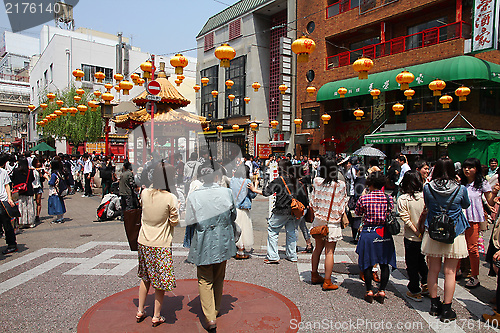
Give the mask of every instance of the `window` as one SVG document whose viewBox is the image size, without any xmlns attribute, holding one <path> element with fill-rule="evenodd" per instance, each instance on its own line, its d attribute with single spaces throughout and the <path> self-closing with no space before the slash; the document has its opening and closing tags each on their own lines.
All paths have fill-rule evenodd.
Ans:
<svg viewBox="0 0 500 333">
<path fill-rule="evenodd" d="M 315 108 L 304 108 L 301 110 L 303 123 L 302 124 L 302 128 L 307 129 L 315 129 L 320 127 L 320 122 L 319 107 Z"/>
<path fill-rule="evenodd" d="M 494 92 L 500 87 L 495 84 L 491 84 L 495 88 L 485 89 L 480 89 L 480 113 L 483 114 L 496 115 L 500 115 L 500 95 Z"/>
<path fill-rule="evenodd" d="M 237 19 L 229 24 L 229 40 L 232 40 L 241 36 L 241 19 Z"/>
<path fill-rule="evenodd" d="M 227 68 L 225 74 L 226 80 L 231 79 L 234 83 L 231 89 L 226 89 L 226 94 L 225 113 L 225 117 L 229 117 L 241 115 L 245 115 L 245 104 L 244 100 L 245 94 L 245 88 L 246 84 L 245 80 L 246 56 L 242 56 L 232 60 L 230 68 Z M 231 102 L 227 97 L 231 94 L 235 95 L 235 99 Z"/>
<path fill-rule="evenodd" d="M 209 68 L 205 69 L 200 72 L 201 77 L 205 77 L 209 78 L 209 83 L 205 86 L 201 86 L 201 115 L 209 119 L 218 119 L 218 114 L 217 110 L 218 108 L 218 98 L 214 98 L 211 93 L 214 90 L 218 90 L 218 73 L 219 69 L 218 64 Z"/>
<path fill-rule="evenodd" d="M 438 19 L 433 20 L 413 26 L 408 28 L 407 33 L 409 35 L 418 34 L 413 36 L 409 36 L 406 40 L 406 49 L 409 50 L 420 47 L 439 43 L 438 42 L 438 36 L 441 40 L 446 38 L 446 29 L 443 29 L 442 33 L 445 35 L 439 37 L 439 29 L 431 29 L 434 28 L 439 27 L 447 24 L 447 17 L 443 17 Z M 425 31 L 425 33 L 421 34 L 418 33 Z"/>
<path fill-rule="evenodd" d="M 44 71 L 43 80 L 44 78 L 43 84 L 46 85 L 48 84 L 48 70 Z"/>
<path fill-rule="evenodd" d="M 50 69 L 49 76 L 50 82 L 53 82 L 53 63 L 50 64 Z"/>
<path fill-rule="evenodd" d="M 359 7 L 360 3 L 360 0 L 341 0 L 339 1 L 329 1 L 328 4 L 329 4 L 327 8 L 327 17 L 329 18 L 357 7 Z"/>
<path fill-rule="evenodd" d="M 94 75 L 97 72 L 103 72 L 105 75 L 104 83 L 112 83 L 113 77 L 113 69 L 102 67 L 91 65 L 82 64 L 82 70 L 84 73 L 83 81 L 92 82 L 96 82 Z"/>
<path fill-rule="evenodd" d="M 211 50 L 214 46 L 214 33 L 212 32 L 206 35 L 205 34 L 204 41 L 204 50 L 205 52 Z"/>
</svg>

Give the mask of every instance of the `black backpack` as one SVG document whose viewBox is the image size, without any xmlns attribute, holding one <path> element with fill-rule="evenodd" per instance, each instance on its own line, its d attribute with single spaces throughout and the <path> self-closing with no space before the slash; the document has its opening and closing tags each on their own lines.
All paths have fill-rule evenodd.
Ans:
<svg viewBox="0 0 500 333">
<path fill-rule="evenodd" d="M 428 229 L 429 237 L 434 240 L 447 244 L 453 244 L 454 240 L 456 236 L 455 229 L 455 224 L 453 220 L 449 217 L 448 212 L 459 191 L 460 191 L 460 185 L 452 197 L 447 206 L 445 210 L 440 205 L 441 212 L 435 215 L 429 223 Z M 437 202 L 437 199 L 431 187 L 429 185 L 429 190 L 431 194 Z"/>
</svg>

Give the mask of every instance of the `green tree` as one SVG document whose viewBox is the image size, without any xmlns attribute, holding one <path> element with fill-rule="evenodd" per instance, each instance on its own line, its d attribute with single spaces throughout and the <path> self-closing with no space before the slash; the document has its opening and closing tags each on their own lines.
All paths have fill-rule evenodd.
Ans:
<svg viewBox="0 0 500 333">
<path fill-rule="evenodd" d="M 71 115 L 69 112 L 65 115 L 60 115 L 57 119 L 49 121 L 45 126 L 37 126 L 37 129 L 43 139 L 53 138 L 57 139 L 61 139 L 65 138 L 69 143 L 73 144 L 76 151 L 77 147 L 85 142 L 95 142 L 99 141 L 103 134 L 104 123 L 101 114 L 100 106 L 93 112 L 89 106 L 88 109 L 83 115 L 79 112 L 75 115 Z M 47 96 L 41 103 L 49 104 L 47 108 L 38 114 L 37 121 L 41 121 L 48 115 L 61 108 L 56 103 L 57 100 L 62 100 L 65 104 L 61 107 L 76 107 L 81 104 L 88 106 L 88 102 L 94 97 L 93 92 L 87 90 L 81 97 L 83 98 L 77 103 L 74 98 L 77 94 L 76 89 L 73 85 L 72 87 L 61 92 L 56 93 L 56 97 L 53 102 L 49 102 Z"/>
</svg>

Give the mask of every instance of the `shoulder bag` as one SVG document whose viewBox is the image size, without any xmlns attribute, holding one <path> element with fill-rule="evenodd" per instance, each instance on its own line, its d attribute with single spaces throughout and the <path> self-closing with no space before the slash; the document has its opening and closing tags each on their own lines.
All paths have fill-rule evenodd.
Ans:
<svg viewBox="0 0 500 333">
<path fill-rule="evenodd" d="M 449 217 L 448 212 L 459 191 L 460 191 L 460 185 L 452 197 L 447 206 L 445 210 L 440 205 L 441 212 L 435 215 L 429 223 L 428 229 L 429 237 L 434 240 L 447 244 L 453 244 L 454 240 L 456 236 L 455 229 L 455 224 L 453 220 Z M 437 203 L 437 199 L 431 187 L 429 185 L 429 190 L 431 194 Z"/>
<path fill-rule="evenodd" d="M 19 194 L 23 194 L 28 191 L 28 185 L 27 185 L 29 178 L 31 169 L 28 169 L 28 172 L 26 181 L 24 183 L 20 183 L 13 186 L 12 191 L 13 192 L 18 192 Z"/>
<path fill-rule="evenodd" d="M 123 213 L 123 218 L 125 230 L 131 251 L 138 251 L 138 241 L 137 243 L 139 233 L 141 226 L 141 221 L 142 209 L 140 208 L 135 209 L 125 210 Z"/>
<path fill-rule="evenodd" d="M 329 232 L 328 223 L 330 217 L 332 206 L 334 200 L 337 184 L 338 183 L 335 183 L 331 200 L 327 217 L 326 224 L 327 225 L 317 226 L 313 227 L 310 231 L 310 235 L 314 238 L 323 238 L 327 236 Z"/>
<path fill-rule="evenodd" d="M 392 211 L 390 208 L 390 202 L 389 195 L 385 194 L 387 202 L 387 209 L 386 214 L 387 212 L 385 223 L 385 230 L 386 230 L 392 235 L 396 235 L 400 233 L 400 225 L 398 221 L 397 220 L 397 216 L 396 212 Z"/>
<path fill-rule="evenodd" d="M 293 215 L 296 219 L 301 218 L 304 214 L 305 207 L 304 206 L 300 201 L 294 198 L 285 181 L 282 176 L 281 178 L 288 192 L 292 198 L 291 206 L 292 212 L 291 210 L 291 215 Z"/>
</svg>

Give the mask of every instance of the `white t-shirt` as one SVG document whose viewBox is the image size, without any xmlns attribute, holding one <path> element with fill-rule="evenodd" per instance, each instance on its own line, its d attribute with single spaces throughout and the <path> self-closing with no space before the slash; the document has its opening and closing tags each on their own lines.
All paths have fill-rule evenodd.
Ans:
<svg viewBox="0 0 500 333">
<path fill-rule="evenodd" d="M 8 197 L 7 192 L 5 188 L 5 185 L 10 183 L 11 181 L 7 171 L 5 170 L 6 169 L 0 168 L 0 201 L 7 201 L 8 199 Z"/>
<path fill-rule="evenodd" d="M 247 160 L 246 162 L 245 160 L 245 165 L 249 167 L 249 172 L 251 176 L 253 173 L 253 164 L 251 160 Z"/>
</svg>

